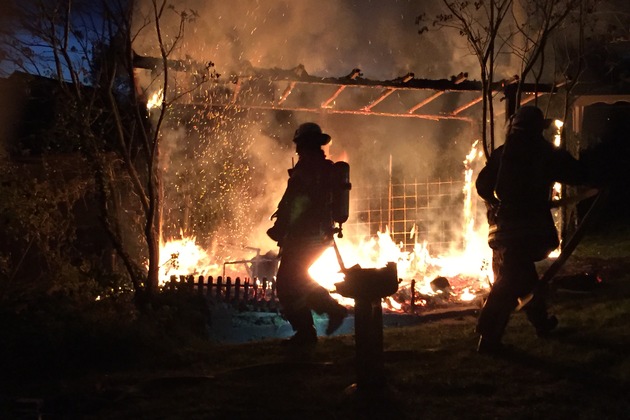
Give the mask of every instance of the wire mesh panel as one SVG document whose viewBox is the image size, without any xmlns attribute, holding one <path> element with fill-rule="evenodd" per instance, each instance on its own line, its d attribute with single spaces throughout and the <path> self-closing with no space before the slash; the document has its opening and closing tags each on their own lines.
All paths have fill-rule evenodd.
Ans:
<svg viewBox="0 0 630 420">
<path fill-rule="evenodd" d="M 427 241 L 430 251 L 438 252 L 458 246 L 461 240 L 464 181 L 442 180 L 421 182 L 414 181 L 388 184 L 375 184 L 353 185 L 350 204 L 350 217 L 344 228 L 349 236 L 373 236 L 388 229 L 391 236 L 395 243 L 402 244 L 403 250 L 411 252 L 415 243 Z"/>
</svg>

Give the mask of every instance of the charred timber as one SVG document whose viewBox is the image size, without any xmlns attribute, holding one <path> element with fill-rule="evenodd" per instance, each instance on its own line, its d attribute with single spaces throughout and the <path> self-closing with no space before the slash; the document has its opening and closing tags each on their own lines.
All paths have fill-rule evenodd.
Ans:
<svg viewBox="0 0 630 420">
<path fill-rule="evenodd" d="M 168 59 L 166 61 L 168 68 L 177 71 L 193 73 L 201 73 L 206 72 L 209 68 L 214 67 L 214 63 L 210 62 L 204 63 L 200 63 L 194 60 L 176 60 Z M 134 52 L 132 60 L 134 68 L 140 68 L 150 70 L 157 70 L 164 67 L 164 59 L 155 57 L 141 56 Z"/>
<path fill-rule="evenodd" d="M 416 90 L 457 91 L 482 91 L 482 83 L 478 81 L 468 80 L 466 72 L 448 79 L 428 79 L 416 78 L 412 72 L 403 76 L 389 80 L 374 80 L 363 77 L 359 69 L 353 69 L 348 75 L 340 77 L 321 77 L 309 75 L 303 64 L 291 69 L 269 68 L 258 68 L 246 65 L 240 73 L 229 78 L 233 82 L 240 79 L 265 79 L 271 81 L 282 81 L 312 84 L 362 86 Z M 194 72 L 208 68 L 208 64 L 200 63 L 193 60 L 168 60 L 167 65 L 175 71 Z M 141 56 L 134 54 L 134 66 L 138 68 L 155 69 L 162 67 L 163 63 L 162 59 L 154 57 Z M 552 84 L 544 84 L 524 83 L 520 87 L 522 93 L 553 93 L 557 88 Z M 500 81 L 491 84 L 491 91 L 502 91 L 506 82 Z"/>
</svg>

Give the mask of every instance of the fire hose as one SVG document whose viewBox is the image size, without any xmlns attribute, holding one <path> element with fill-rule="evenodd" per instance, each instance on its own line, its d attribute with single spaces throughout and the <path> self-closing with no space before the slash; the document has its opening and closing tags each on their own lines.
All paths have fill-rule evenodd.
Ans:
<svg viewBox="0 0 630 420">
<path fill-rule="evenodd" d="M 586 231 L 587 226 L 591 223 L 597 213 L 603 205 L 608 194 L 608 188 L 604 188 L 598 192 L 594 201 L 571 237 L 562 248 L 560 255 L 557 258 L 547 269 L 542 275 L 531 293 L 519 299 L 516 311 L 522 310 L 532 299 L 536 293 L 540 293 L 556 275 L 569 258 L 584 236 Z M 585 198 L 592 196 L 591 189 L 585 195 L 569 201 L 580 201 Z M 556 203 L 555 207 L 568 204 L 569 200 L 562 203 Z"/>
</svg>

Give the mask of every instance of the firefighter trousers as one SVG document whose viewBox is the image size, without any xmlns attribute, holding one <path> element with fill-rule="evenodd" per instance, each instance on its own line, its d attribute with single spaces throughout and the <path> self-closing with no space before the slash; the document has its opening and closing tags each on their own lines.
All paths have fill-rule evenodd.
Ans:
<svg viewBox="0 0 630 420">
<path fill-rule="evenodd" d="M 316 282 L 308 273 L 308 269 L 323 253 L 331 244 L 327 242 L 307 240 L 289 242 L 282 248 L 276 283 L 278 297 L 282 308 L 283 315 L 289 322 L 296 333 L 302 331 L 308 332 L 314 330 L 314 324 L 311 309 L 319 314 L 326 313 L 330 315 L 343 310 L 342 306 L 333 298 L 327 290 Z"/>
<path fill-rule="evenodd" d="M 512 312 L 518 304 L 518 299 L 532 292 L 536 286 L 539 279 L 534 262 L 526 254 L 519 252 L 518 248 L 505 247 L 493 251 L 493 269 L 495 280 L 491 290 L 478 318 L 476 331 L 490 342 L 500 342 Z M 544 290 L 534 294 L 533 298 L 525 308 L 526 315 L 529 321 L 536 329 L 543 328 L 548 319 L 546 300 Z"/>
</svg>

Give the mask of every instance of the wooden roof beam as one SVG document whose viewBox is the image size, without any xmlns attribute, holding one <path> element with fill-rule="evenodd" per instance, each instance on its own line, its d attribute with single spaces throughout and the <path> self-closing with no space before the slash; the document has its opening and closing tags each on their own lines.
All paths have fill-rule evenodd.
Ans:
<svg viewBox="0 0 630 420">
<path fill-rule="evenodd" d="M 367 111 L 360 109 L 353 110 L 349 109 L 345 110 L 341 109 L 330 108 L 324 111 L 331 114 L 350 115 L 376 116 L 387 117 L 396 117 L 420 119 L 436 121 L 446 120 L 450 120 L 466 122 L 472 122 L 471 117 L 453 115 L 451 114 L 410 114 L 405 112 L 401 113 L 372 111 Z M 260 104 L 249 104 L 244 107 L 251 109 L 278 110 L 301 112 L 317 112 L 317 109 L 306 107 L 284 106 L 280 107 L 273 104 L 268 105 Z M 223 107 L 224 105 L 218 103 L 210 105 L 208 104 L 202 104 L 208 107 Z M 192 106 L 196 105 L 190 104 Z"/>
<path fill-rule="evenodd" d="M 468 103 L 458 108 L 452 112 L 452 115 L 457 115 L 463 111 L 482 101 L 483 97 L 484 96 L 479 96 L 481 97 L 476 98 Z"/>
<path fill-rule="evenodd" d="M 276 105 L 280 105 L 285 102 L 289 95 L 290 95 L 296 84 L 296 82 L 295 81 L 291 81 L 284 91 L 280 98 L 278 100 Z"/>
<path fill-rule="evenodd" d="M 426 98 L 425 99 L 414 106 L 407 111 L 409 114 L 413 114 L 415 111 L 433 101 L 448 91 L 437 91 L 432 95 Z"/>
<path fill-rule="evenodd" d="M 387 88 L 382 91 L 380 96 L 376 99 L 369 103 L 369 104 L 362 108 L 362 111 L 369 112 L 372 108 L 380 103 L 397 90 L 397 88 Z"/>
<path fill-rule="evenodd" d="M 397 90 L 398 90 L 398 87 L 386 87 L 381 93 L 379 97 L 361 109 L 364 111 L 371 111 L 373 107 L 379 104 Z M 414 73 L 409 72 L 405 75 L 397 78 L 390 82 L 402 85 L 406 84 L 414 79 Z"/>
<path fill-rule="evenodd" d="M 348 85 L 343 84 L 339 86 L 337 90 L 333 93 L 334 94 L 321 104 L 321 108 L 330 108 L 331 104 Z M 349 80 L 355 80 L 362 75 L 361 70 L 355 67 L 350 73 L 343 78 Z"/>
<path fill-rule="evenodd" d="M 348 85 L 342 85 L 338 87 L 338 88 L 333 94 L 333 95 L 323 102 L 322 101 L 321 107 L 324 108 L 330 108 L 331 106 L 331 102 L 333 102 L 339 95 Z"/>
<path fill-rule="evenodd" d="M 235 85 L 231 100 L 231 104 L 234 105 L 236 102 L 239 94 L 241 90 L 242 85 L 241 80 L 240 78 L 236 78 L 234 85 Z"/>
</svg>

